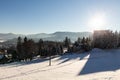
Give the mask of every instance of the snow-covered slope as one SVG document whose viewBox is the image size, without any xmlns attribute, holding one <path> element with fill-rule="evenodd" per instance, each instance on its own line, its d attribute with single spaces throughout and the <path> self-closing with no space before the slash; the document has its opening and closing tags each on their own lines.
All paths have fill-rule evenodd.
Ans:
<svg viewBox="0 0 120 80">
<path fill-rule="evenodd" d="M 34 60 L 30 62 L 20 62 L 22 63 L 15 62 L 10 64 L 0 65 L 0 80 L 119 80 L 120 78 L 119 73 L 120 75 L 120 49 L 105 50 L 97 49 L 96 48 L 92 50 L 92 51 L 81 54 L 75 54 L 59 56 L 59 57 L 52 59 L 52 66 L 48 66 L 49 61 L 47 59 L 45 60 Z"/>
</svg>

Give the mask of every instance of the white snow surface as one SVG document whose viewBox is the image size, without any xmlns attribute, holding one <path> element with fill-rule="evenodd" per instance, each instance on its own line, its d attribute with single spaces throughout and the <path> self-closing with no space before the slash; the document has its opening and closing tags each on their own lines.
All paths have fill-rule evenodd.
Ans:
<svg viewBox="0 0 120 80">
<path fill-rule="evenodd" d="M 39 59 L 28 62 L 16 62 L 8 64 L 0 65 L 0 80 L 120 80 L 120 49 L 117 49 L 103 50 L 95 48 L 95 49 L 91 50 L 93 51 L 82 53 L 83 54 L 74 53 L 68 54 L 54 58 L 53 60 L 52 58 L 52 66 L 49 66 L 48 63 L 49 63 L 48 59 L 44 59 L 44 60 Z"/>
</svg>

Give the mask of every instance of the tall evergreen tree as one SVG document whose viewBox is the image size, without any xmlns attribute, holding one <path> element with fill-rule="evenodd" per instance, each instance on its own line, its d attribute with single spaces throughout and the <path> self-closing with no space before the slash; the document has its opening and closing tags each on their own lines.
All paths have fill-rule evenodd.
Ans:
<svg viewBox="0 0 120 80">
<path fill-rule="evenodd" d="M 38 53 L 41 57 L 43 51 L 44 45 L 44 43 L 42 39 L 40 39 L 38 43 Z"/>
<path fill-rule="evenodd" d="M 71 41 L 67 36 L 64 41 L 64 46 L 68 48 L 70 46 L 71 42 Z"/>
<path fill-rule="evenodd" d="M 86 43 L 86 41 L 85 37 L 83 37 L 81 42 L 82 46 L 82 48 L 84 48 Z"/>
<path fill-rule="evenodd" d="M 81 42 L 81 38 L 79 36 L 77 40 L 78 44 L 82 43 Z"/>
<path fill-rule="evenodd" d="M 23 49 L 22 42 L 22 38 L 20 37 L 18 37 L 17 46 L 17 51 L 19 60 L 23 59 Z"/>
</svg>

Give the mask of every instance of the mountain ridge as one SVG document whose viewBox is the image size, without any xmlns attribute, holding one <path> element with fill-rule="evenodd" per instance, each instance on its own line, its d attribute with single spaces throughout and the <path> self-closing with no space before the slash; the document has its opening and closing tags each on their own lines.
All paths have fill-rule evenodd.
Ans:
<svg viewBox="0 0 120 80">
<path fill-rule="evenodd" d="M 0 40 L 2 40 L 3 42 L 3 40 L 7 41 L 13 39 L 17 38 L 16 39 L 20 36 L 23 38 L 26 36 L 26 37 L 34 39 L 37 41 L 38 41 L 38 39 L 42 38 L 44 40 L 56 41 L 60 41 L 64 40 L 65 37 L 69 37 L 72 41 L 75 41 L 78 37 L 82 38 L 83 37 L 91 37 L 92 36 L 92 32 L 71 32 L 65 31 L 67 32 L 63 31 L 65 32 L 59 31 L 52 33 L 47 34 L 49 33 L 44 33 L 30 34 L 26 35 L 22 34 L 6 33 L 0 33 Z"/>
</svg>

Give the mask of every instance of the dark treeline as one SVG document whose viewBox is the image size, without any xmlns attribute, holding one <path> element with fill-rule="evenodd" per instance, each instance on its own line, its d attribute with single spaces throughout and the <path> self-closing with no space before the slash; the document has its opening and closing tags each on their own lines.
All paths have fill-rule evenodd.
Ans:
<svg viewBox="0 0 120 80">
<path fill-rule="evenodd" d="M 119 48 L 120 46 L 120 31 L 119 33 L 116 31 L 114 32 L 110 30 L 97 30 L 99 31 L 94 31 L 93 38 L 93 42 L 94 48 L 108 49 L 115 48 Z"/>
<path fill-rule="evenodd" d="M 21 37 L 18 38 L 17 49 L 16 47 L 17 51 L 17 59 L 20 60 L 26 60 L 24 61 L 28 60 L 32 60 L 32 58 L 36 56 L 40 56 L 40 58 L 43 58 L 56 55 L 61 55 L 65 53 L 64 49 L 65 50 L 66 48 L 66 53 L 77 52 L 81 49 L 85 51 L 86 51 L 90 50 L 91 46 L 91 45 L 90 41 L 91 42 L 90 38 L 84 38 L 83 36 L 83 39 L 78 38 L 78 40 L 74 43 L 73 44 L 69 38 L 67 36 L 63 42 L 51 41 L 43 41 L 42 39 L 38 40 L 40 41 L 36 43 L 31 39 L 27 39 L 27 37 L 25 37 L 23 41 L 21 38 Z"/>
<path fill-rule="evenodd" d="M 62 42 L 44 41 L 42 39 L 38 40 L 40 41 L 36 43 L 31 39 L 27 39 L 27 37 L 25 37 L 23 41 L 20 36 L 18 39 L 17 48 L 16 47 L 17 51 L 18 56 L 17 54 L 18 60 L 26 60 L 24 61 L 28 60 L 32 60 L 32 58 L 36 56 L 40 56 L 41 58 L 50 56 L 55 55 L 59 55 L 63 53 L 63 43 Z"/>
<path fill-rule="evenodd" d="M 21 37 L 18 37 L 17 44 L 17 46 L 13 48 L 14 47 L 8 48 L 6 54 L 4 51 L 3 53 L 5 53 L 4 57 L 3 59 L 0 59 L 0 62 L 3 62 L 3 64 L 6 60 L 7 62 L 16 61 L 29 61 L 36 57 L 41 58 L 45 58 L 50 56 L 61 55 L 65 54 L 66 53 L 78 52 L 83 51 L 89 51 L 91 48 L 91 42 L 90 38 L 85 38 L 84 36 L 81 40 L 81 38 L 77 38 L 79 39 L 73 43 L 71 42 L 70 38 L 66 37 L 62 42 L 52 41 L 43 41 L 41 38 L 38 42 L 34 42 L 34 40 L 30 39 L 29 39 L 26 37 L 22 39 Z M 7 55 L 7 59 L 6 57 L 5 55 Z M 4 50 L 6 50 L 5 48 Z M 11 56 L 8 56 L 9 55 Z"/>
</svg>

